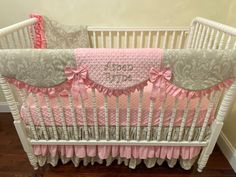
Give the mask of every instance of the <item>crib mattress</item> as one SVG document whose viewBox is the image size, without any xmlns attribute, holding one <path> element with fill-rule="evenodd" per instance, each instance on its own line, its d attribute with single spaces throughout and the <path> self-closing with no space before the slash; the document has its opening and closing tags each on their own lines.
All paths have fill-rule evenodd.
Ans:
<svg viewBox="0 0 236 177">
<path fill-rule="evenodd" d="M 21 116 L 23 121 L 27 124 L 29 124 L 29 119 L 27 116 L 28 107 L 31 115 L 32 115 L 33 123 L 36 125 L 40 125 L 35 102 L 33 100 L 32 95 L 29 95 L 26 101 L 22 104 L 21 111 Z M 147 85 L 144 90 L 143 96 L 142 109 L 141 126 L 147 126 L 148 122 L 149 107 L 150 101 L 150 92 L 152 88 L 151 84 Z M 130 126 L 136 126 L 138 121 L 138 112 L 139 96 L 139 92 L 135 91 L 131 96 L 130 111 Z M 102 93 L 96 92 L 96 97 L 97 115 L 98 125 L 105 125 L 105 116 L 104 101 L 104 97 Z M 127 120 L 127 97 L 128 96 L 124 95 L 119 97 L 119 126 L 126 126 Z M 173 105 L 175 104 L 176 98 L 172 96 L 167 96 L 165 105 L 165 109 L 163 121 L 163 126 L 168 126 L 172 115 Z M 94 117 L 92 103 L 92 94 L 91 89 L 88 89 L 88 99 L 84 100 L 84 102 L 86 109 L 86 119 L 88 125 L 94 125 Z M 109 125 L 114 126 L 116 125 L 116 97 L 109 97 L 108 100 L 108 121 Z M 39 102 L 40 111 L 43 118 L 45 124 L 48 126 L 52 125 L 48 108 L 46 104 L 45 99 L 42 95 L 38 94 L 37 95 Z M 63 96 L 59 99 L 61 99 L 62 106 L 65 118 L 66 125 L 73 125 L 72 116 L 72 110 L 69 105 L 69 101 L 68 96 Z M 185 99 L 178 99 L 176 114 L 174 121 L 174 126 L 180 126 L 185 109 L 187 104 Z M 56 125 L 62 125 L 63 122 L 61 116 L 60 107 L 57 102 L 55 97 L 49 99 L 50 104 L 53 114 Z M 196 126 L 202 126 L 207 110 L 207 106 L 209 102 L 208 97 L 203 97 L 200 107 L 199 115 L 197 119 Z M 195 98 L 190 101 L 189 109 L 187 115 L 185 126 L 190 126 L 193 120 L 194 115 L 196 106 L 199 98 Z M 155 103 L 152 121 L 152 125 L 158 125 L 160 121 L 161 107 L 160 101 L 157 99 Z M 77 123 L 79 126 L 84 124 L 82 116 L 82 108 L 80 102 L 75 100 L 74 105 L 74 109 L 76 113 Z M 214 116 L 215 108 L 214 108 L 209 119 L 209 123 L 213 122 Z"/>
</svg>

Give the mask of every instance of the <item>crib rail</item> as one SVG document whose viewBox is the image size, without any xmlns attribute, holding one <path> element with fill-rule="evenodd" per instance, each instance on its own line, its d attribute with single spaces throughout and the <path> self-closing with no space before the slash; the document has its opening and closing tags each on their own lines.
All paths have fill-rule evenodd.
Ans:
<svg viewBox="0 0 236 177">
<path fill-rule="evenodd" d="M 198 49 L 235 49 L 236 47 L 236 29 L 232 27 L 216 22 L 206 19 L 198 17 L 192 21 L 192 23 L 187 48 Z"/>
<path fill-rule="evenodd" d="M 92 48 L 163 48 L 170 49 L 177 48 L 182 49 L 180 48 L 185 48 L 188 35 L 189 29 L 188 27 L 178 28 L 168 28 L 164 27 L 156 28 L 131 28 L 133 27 L 125 28 L 119 28 L 115 27 L 111 28 L 105 27 L 88 27 L 90 42 Z"/>
<path fill-rule="evenodd" d="M 36 23 L 36 19 L 32 18 L 15 24 L 7 27 L 5 28 L 0 29 L 0 49 L 13 49 L 20 48 L 33 48 L 32 36 L 31 31 L 32 26 Z"/>
</svg>

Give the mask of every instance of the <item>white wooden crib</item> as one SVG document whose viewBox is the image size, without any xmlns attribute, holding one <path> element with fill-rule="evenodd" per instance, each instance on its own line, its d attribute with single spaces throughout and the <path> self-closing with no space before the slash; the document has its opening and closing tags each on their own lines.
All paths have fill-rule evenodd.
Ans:
<svg viewBox="0 0 236 177">
<path fill-rule="evenodd" d="M 151 130 L 154 126 L 152 123 L 155 107 L 154 101 L 146 102 L 145 93 L 150 91 L 143 89 L 131 94 L 112 97 L 107 96 L 100 93 L 94 88 L 90 91 L 91 96 L 89 105 L 85 103 L 80 98 L 80 103 L 83 120 L 83 124 L 78 126 L 76 117 L 78 116 L 76 111 L 72 111 L 71 116 L 72 121 L 70 126 L 66 124 L 65 109 L 62 104 L 68 104 L 69 111 L 74 110 L 75 106 L 72 100 L 71 92 L 69 90 L 67 100 L 68 101 L 57 99 L 59 115 L 62 120 L 60 134 L 58 136 L 59 128 L 55 121 L 55 117 L 49 97 L 46 94 L 42 96 L 45 100 L 45 110 L 40 106 L 41 102 L 36 94 L 32 93 L 28 93 L 25 89 L 20 89 L 9 83 L 5 77 L 0 75 L 0 84 L 14 119 L 14 124 L 24 149 L 32 166 L 37 169 L 40 164 L 39 158 L 33 150 L 33 146 L 38 145 L 111 145 L 138 146 L 149 146 L 188 147 L 190 146 L 203 147 L 198 160 L 198 171 L 201 172 L 205 166 L 214 147 L 221 130 L 226 113 L 232 101 L 233 95 L 236 89 L 236 83 L 235 79 L 229 88 L 210 95 L 200 129 L 197 139 L 193 138 L 198 116 L 200 111 L 201 98 L 195 105 L 197 106 L 193 109 L 192 120 L 188 125 L 189 129 L 185 139 L 183 138 L 187 122 L 190 117 L 187 116 L 190 102 L 188 98 L 183 98 L 184 104 L 183 113 L 178 126 L 179 130 L 176 140 L 170 139 L 173 133 L 175 116 L 178 111 L 178 102 L 182 100 L 175 98 L 172 105 L 170 121 L 164 125 L 165 106 L 161 103 L 159 123 L 156 127 L 156 136 L 152 135 Z M 199 51 L 206 49 L 223 50 L 236 48 L 236 29 L 216 22 L 201 18 L 195 18 L 190 27 L 176 28 L 149 28 L 111 27 L 88 27 L 89 41 L 91 48 L 152 48 L 175 49 L 195 49 Z M 0 29 L 0 47 L 3 52 L 6 49 L 20 49 L 33 48 L 32 33 L 30 32 L 37 21 L 35 17 L 22 22 Z M 145 108 L 147 108 L 147 119 L 145 139 L 140 132 L 143 126 L 140 122 Z M 97 110 L 101 103 L 104 115 L 104 128 L 98 124 L 98 114 Z M 122 112 L 121 108 L 125 110 L 125 125 L 123 125 L 124 135 L 122 138 L 120 132 L 122 128 L 119 123 L 120 116 Z M 137 111 L 137 124 L 130 125 L 131 113 L 134 106 Z M 113 106 L 115 120 L 113 125 L 108 124 L 111 101 Z M 49 135 L 49 131 L 45 122 L 43 111 L 48 111 L 48 120 L 51 120 L 51 134 L 54 136 Z M 213 107 L 218 109 L 213 120 L 208 131 L 208 124 Z M 93 126 L 94 135 L 92 136 L 89 131 L 89 117 L 93 120 Z M 35 124 L 34 116 L 32 118 L 32 104 L 35 110 L 34 110 L 39 123 Z M 167 134 L 165 138 L 160 137 L 165 127 Z M 29 96 L 32 102 L 28 108 L 24 103 L 29 100 Z M 99 133 L 99 129 L 104 129 L 104 138 Z M 23 113 L 29 122 L 24 122 Z M 131 134 L 131 127 L 135 127 L 134 132 Z M 85 134 L 79 138 L 81 130 Z M 91 107 L 91 116 L 88 112 Z M 41 132 L 38 131 L 38 127 L 41 127 Z M 114 133 L 110 132 L 113 126 Z M 71 135 L 70 128 L 74 135 Z"/>
</svg>

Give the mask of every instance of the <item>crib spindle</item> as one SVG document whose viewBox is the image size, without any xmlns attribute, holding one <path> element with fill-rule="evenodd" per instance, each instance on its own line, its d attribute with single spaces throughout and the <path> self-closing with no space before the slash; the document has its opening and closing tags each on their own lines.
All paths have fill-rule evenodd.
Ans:
<svg viewBox="0 0 236 177">
<path fill-rule="evenodd" d="M 207 46 L 207 42 L 209 38 L 210 28 L 211 27 L 207 27 L 207 29 L 206 34 L 204 38 L 203 45 L 202 49 L 206 49 Z"/>
<path fill-rule="evenodd" d="M 53 113 L 50 103 L 48 95 L 44 94 L 44 99 L 46 103 L 47 109 L 49 116 L 52 126 L 54 138 L 57 140 L 58 140 L 58 135 L 56 127 L 55 119 Z"/>
<path fill-rule="evenodd" d="M 124 48 L 128 48 L 128 43 L 127 38 L 128 40 L 127 35 L 127 31 L 125 31 L 124 42 Z"/>
<path fill-rule="evenodd" d="M 175 48 L 174 47 L 175 38 L 175 34 L 176 34 L 174 30 L 172 33 L 171 42 L 170 50 L 171 49 Z"/>
<path fill-rule="evenodd" d="M 219 33 L 221 32 L 217 31 L 214 41 L 213 48 L 211 49 L 216 49 L 217 48 L 217 44 L 219 36 Z"/>
<path fill-rule="evenodd" d="M 155 48 L 158 48 L 159 35 L 159 31 L 157 31 L 156 34 L 155 44 Z"/>
<path fill-rule="evenodd" d="M 84 104 L 84 101 L 81 95 L 79 95 L 79 100 L 81 104 L 81 109 L 82 113 L 83 123 L 85 135 L 85 139 L 88 140 L 89 140 L 88 132 L 87 117 L 86 112 L 86 108 Z"/>
<path fill-rule="evenodd" d="M 11 47 L 10 42 L 8 38 L 8 35 L 6 35 L 5 37 L 4 35 L 5 42 L 7 49 L 10 49 Z"/>
<path fill-rule="evenodd" d="M 167 31 L 165 31 L 164 36 L 163 47 L 161 48 L 165 49 L 166 48 L 167 40 Z"/>
<path fill-rule="evenodd" d="M 155 101 L 153 100 L 151 100 L 150 103 L 149 110 L 148 121 L 147 132 L 147 136 L 146 140 L 149 141 L 150 140 L 151 130 L 151 126 L 153 117 L 153 113 Z"/>
<path fill-rule="evenodd" d="M 96 37 L 96 33 L 97 32 L 93 31 L 93 48 L 97 48 L 97 47 L 96 40 L 97 42 Z"/>
<path fill-rule="evenodd" d="M 127 141 L 130 140 L 130 106 L 131 102 L 130 104 L 131 99 L 131 95 L 130 93 L 127 97 L 127 108 L 126 123 L 126 139 Z"/>
<path fill-rule="evenodd" d="M 226 44 L 225 49 L 229 49 L 229 47 L 231 40 L 232 36 L 230 35 L 229 34 Z"/>
<path fill-rule="evenodd" d="M 71 91 L 68 91 L 69 106 L 70 108 L 72 121 L 74 133 L 74 135 L 77 141 L 79 138 L 78 133 L 78 129 L 77 118 L 75 109 L 76 107 L 73 101 L 73 100 L 72 96 Z"/>
<path fill-rule="evenodd" d="M 108 117 L 108 96 L 105 95 L 104 98 L 104 105 L 105 119 L 105 131 L 106 133 L 105 134 L 107 142 L 109 139 L 109 124 L 108 120 L 109 122 Z"/>
<path fill-rule="evenodd" d="M 48 136 L 46 129 L 45 123 L 43 118 L 41 109 L 38 98 L 35 94 L 32 94 L 33 99 L 35 104 L 35 110 L 36 114 L 39 119 L 40 123 L 43 133 L 45 139 L 47 140 L 49 139 Z"/>
<path fill-rule="evenodd" d="M 119 98 L 117 95 L 116 100 L 116 139 L 118 142 L 119 138 Z"/>
<path fill-rule="evenodd" d="M 190 99 L 186 98 L 186 103 L 185 104 L 186 106 L 184 107 L 186 107 L 183 114 L 181 123 L 180 128 L 178 139 L 178 141 L 181 141 L 182 139 L 183 134 L 184 130 L 187 117 L 189 109 Z"/>
<path fill-rule="evenodd" d="M 225 35 L 225 33 L 223 33 L 220 40 L 219 45 L 219 49 L 222 49 L 223 47 Z"/>
<path fill-rule="evenodd" d="M 117 48 L 120 48 L 120 33 L 121 32 L 117 31 Z"/>
<path fill-rule="evenodd" d="M 33 136 L 34 139 L 37 140 L 39 139 L 37 134 L 36 131 L 35 125 L 34 125 L 32 116 L 30 110 L 30 108 L 28 104 L 25 105 L 26 111 L 25 111 L 29 124 L 30 128 L 32 132 Z M 26 102 L 26 94 L 25 90 L 21 89 L 18 89 L 16 86 L 17 91 L 19 94 L 21 98 L 22 102 Z"/>
<path fill-rule="evenodd" d="M 21 30 L 19 30 L 15 33 L 17 33 L 17 35 L 19 43 L 19 48 L 24 48 L 23 45 L 20 33 Z"/>
<path fill-rule="evenodd" d="M 174 124 L 174 122 L 176 115 L 178 103 L 178 98 L 175 97 L 174 108 L 173 106 L 172 114 L 170 120 L 168 131 L 167 141 L 170 141 L 171 139 L 172 132 Z"/>
<path fill-rule="evenodd" d="M 141 123 L 142 109 L 143 95 L 143 89 L 141 89 L 139 93 L 139 99 L 138 110 L 138 114 L 137 129 L 137 140 L 140 140 L 140 127 Z"/>
<path fill-rule="evenodd" d="M 195 28 L 192 30 L 194 30 L 193 37 L 191 43 L 191 47 L 189 48 L 194 48 L 194 45 L 196 41 L 196 37 L 198 32 L 199 24 L 200 23 L 196 23 Z"/>
<path fill-rule="evenodd" d="M 164 114 L 165 112 L 166 102 L 166 98 L 167 100 L 166 95 L 163 101 L 160 102 L 162 102 L 160 110 L 161 111 L 159 119 L 159 123 L 157 131 L 157 141 L 160 141 L 161 133 L 163 125 Z"/>
<path fill-rule="evenodd" d="M 144 35 L 143 31 L 141 31 L 140 38 L 140 48 L 144 47 L 143 46 L 143 41 Z"/>
<path fill-rule="evenodd" d="M 149 30 L 148 35 L 147 48 L 150 48 L 151 44 L 151 30 L 150 32 Z"/>
<path fill-rule="evenodd" d="M 104 33 L 105 32 L 101 31 L 101 45 L 103 49 L 104 47 Z"/>
<path fill-rule="evenodd" d="M 25 40 L 28 39 L 28 44 L 27 46 L 26 44 L 27 48 L 32 48 L 34 46 L 33 43 L 33 39 L 32 41 L 33 37 L 30 31 L 30 27 L 27 27 L 23 29 L 22 30 Z M 29 37 L 26 37 L 27 36 Z M 26 43 L 27 45 L 27 42 Z"/>
<path fill-rule="evenodd" d="M 66 123 L 65 116 L 64 114 L 62 105 L 60 97 L 56 97 L 56 100 L 60 116 L 60 117 L 62 124 L 63 133 L 64 135 L 66 140 L 69 140 L 69 136 L 68 135 Z"/>
<path fill-rule="evenodd" d="M 178 48 L 181 49 L 182 47 L 183 39 L 184 31 L 181 31 L 179 42 L 179 44 Z"/>
<path fill-rule="evenodd" d="M 211 49 L 212 44 L 214 36 L 214 34 L 215 30 L 213 28 L 211 31 L 210 38 L 208 42 L 208 46 L 207 49 Z"/>
<path fill-rule="evenodd" d="M 202 29 L 203 25 L 200 24 L 199 27 L 198 33 L 197 34 L 195 43 L 193 48 L 196 49 L 197 49 L 200 39 L 201 33 L 202 33 Z"/>
<path fill-rule="evenodd" d="M 214 107 L 214 103 L 215 103 L 219 95 L 219 92 L 215 92 L 217 91 L 213 92 L 210 96 L 210 102 L 208 106 L 207 112 L 205 116 L 203 124 L 201 130 L 198 141 L 202 141 L 203 140 L 206 128 L 209 121 L 210 116 Z"/>
<path fill-rule="evenodd" d="M 109 32 L 109 40 L 110 48 L 112 48 L 112 34 L 110 30 Z"/>
<path fill-rule="evenodd" d="M 191 141 L 193 136 L 195 127 L 196 125 L 197 119 L 199 115 L 201 106 L 202 98 L 201 96 L 200 99 L 198 101 L 195 111 L 192 122 L 191 127 L 189 132 L 188 141 Z"/>
<path fill-rule="evenodd" d="M 94 87 L 92 90 L 92 97 L 93 111 L 94 124 L 95 132 L 95 138 L 98 142 L 99 138 L 98 125 L 97 115 L 97 111 L 96 98 L 96 93 Z"/>
<path fill-rule="evenodd" d="M 14 38 L 14 33 L 11 33 L 10 35 L 12 43 L 12 48 L 17 49 L 17 43 L 15 37 Z"/>
<path fill-rule="evenodd" d="M 201 49 L 203 44 L 203 42 L 205 35 L 206 30 L 206 26 L 203 26 L 203 27 L 200 37 L 200 41 L 198 45 L 199 46 L 195 46 L 199 49 Z"/>
</svg>

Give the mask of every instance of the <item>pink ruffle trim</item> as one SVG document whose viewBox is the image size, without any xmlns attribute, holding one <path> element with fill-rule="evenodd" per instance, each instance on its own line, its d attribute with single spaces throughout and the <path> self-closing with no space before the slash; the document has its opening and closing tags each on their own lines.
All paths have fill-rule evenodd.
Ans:
<svg viewBox="0 0 236 177">
<path fill-rule="evenodd" d="M 171 96 L 182 98 L 187 98 L 185 97 L 192 98 L 201 97 L 209 94 L 214 91 L 218 91 L 228 87 L 232 85 L 233 81 L 233 79 L 228 79 L 210 88 L 207 88 L 207 89 L 192 91 L 194 90 L 189 90 L 182 88 L 176 86 L 168 81 L 166 81 L 166 91 L 165 89 L 166 94 L 173 95 Z"/>
<path fill-rule="evenodd" d="M 46 94 L 50 96 L 55 96 L 59 94 L 62 96 L 67 94 L 65 93 L 62 92 L 71 88 L 72 83 L 71 81 L 67 81 L 59 85 L 52 87 L 47 87 L 49 88 L 43 87 L 37 87 L 29 85 L 26 83 L 22 81 L 17 80 L 12 78 L 5 78 L 8 82 L 14 85 L 18 88 L 21 89 L 25 89 L 30 93 L 39 93 Z"/>
<path fill-rule="evenodd" d="M 33 145 L 34 155 L 40 155 L 44 156 L 49 154 L 54 157 L 58 154 L 70 158 L 75 156 L 81 158 L 83 158 L 87 156 L 92 157 L 98 156 L 101 159 L 106 159 L 110 156 L 115 157 L 120 157 L 129 159 L 133 157 L 134 158 L 144 159 L 151 158 L 174 159 L 179 159 L 180 157 L 183 159 L 191 159 L 197 156 L 201 150 L 201 147 L 181 147 L 175 146 L 177 147 L 171 146 L 140 146 L 106 145 L 75 145 L 77 146 L 69 145 L 63 146 L 57 145 Z"/>
<path fill-rule="evenodd" d="M 103 93 L 104 95 L 113 96 L 119 96 L 123 94 L 127 95 L 135 91 L 136 90 L 140 90 L 144 88 L 147 84 L 147 81 L 145 81 L 137 85 L 135 85 L 131 87 L 125 89 L 115 90 L 105 87 L 90 80 L 89 80 L 85 83 L 89 85 L 89 87 L 97 89 L 98 91 Z"/>
<path fill-rule="evenodd" d="M 46 48 L 46 40 L 44 32 L 43 21 L 43 16 L 42 16 L 38 14 L 34 14 L 34 13 L 30 15 L 30 18 L 37 18 L 37 23 L 34 24 L 34 34 L 31 34 L 35 37 L 33 39 L 34 41 L 34 48 Z"/>
</svg>

